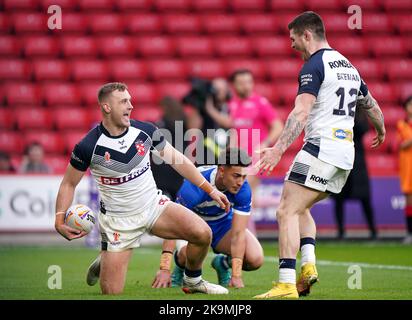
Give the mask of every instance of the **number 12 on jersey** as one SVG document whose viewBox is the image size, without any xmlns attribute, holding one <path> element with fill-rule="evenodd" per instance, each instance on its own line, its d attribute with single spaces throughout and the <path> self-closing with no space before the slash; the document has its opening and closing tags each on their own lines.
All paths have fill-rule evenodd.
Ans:
<svg viewBox="0 0 412 320">
<path fill-rule="evenodd" d="M 342 116 L 346 116 L 346 111 L 344 107 L 345 101 L 345 88 L 341 87 L 334 93 L 340 98 L 339 103 L 339 108 L 337 109 L 333 109 L 333 114 L 336 115 Z M 355 111 L 353 110 L 356 105 L 356 99 L 358 92 L 359 91 L 355 88 L 351 88 L 348 93 L 349 93 L 350 98 L 351 97 L 355 95 L 355 100 L 351 101 L 352 102 L 347 103 L 347 107 L 349 116 L 354 117 L 355 115 Z"/>
</svg>

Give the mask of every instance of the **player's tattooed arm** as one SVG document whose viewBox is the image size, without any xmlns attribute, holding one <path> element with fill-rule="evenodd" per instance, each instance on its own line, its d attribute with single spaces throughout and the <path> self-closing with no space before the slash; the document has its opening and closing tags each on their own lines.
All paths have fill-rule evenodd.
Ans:
<svg viewBox="0 0 412 320">
<path fill-rule="evenodd" d="M 362 108 L 366 113 L 376 130 L 379 135 L 385 135 L 386 130 L 385 132 L 384 118 L 383 114 L 377 102 L 370 93 L 369 91 L 366 96 L 361 98 L 357 100 L 357 107 Z"/>
<path fill-rule="evenodd" d="M 289 115 L 287 119 L 283 130 L 281 134 L 274 147 L 274 148 L 278 149 L 281 154 L 283 154 L 296 138 L 300 135 L 304 128 L 306 124 L 308 116 L 316 100 L 316 97 L 310 94 L 304 93 L 297 96 L 295 102 L 295 107 Z"/>
</svg>

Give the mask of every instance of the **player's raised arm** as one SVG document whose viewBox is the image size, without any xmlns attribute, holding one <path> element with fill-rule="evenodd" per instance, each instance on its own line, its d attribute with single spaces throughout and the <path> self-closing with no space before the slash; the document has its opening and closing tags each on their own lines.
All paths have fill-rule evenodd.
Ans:
<svg viewBox="0 0 412 320">
<path fill-rule="evenodd" d="M 67 226 L 64 222 L 65 217 L 65 213 L 72 203 L 76 186 L 77 186 L 85 172 L 75 169 L 70 163 L 67 168 L 63 179 L 60 185 L 57 197 L 56 203 L 56 207 L 55 228 L 62 236 L 68 240 L 78 239 L 86 234 L 84 231 L 80 231 Z"/>
<path fill-rule="evenodd" d="M 375 148 L 382 144 L 385 139 L 386 131 L 384 123 L 384 117 L 382 112 L 377 102 L 373 97 L 369 90 L 364 97 L 358 98 L 356 106 L 363 109 L 372 123 L 376 131 L 376 135 L 373 140 L 371 147 Z"/>
<path fill-rule="evenodd" d="M 163 150 L 159 152 L 159 156 L 168 164 L 172 166 L 180 175 L 209 194 L 209 196 L 217 202 L 221 208 L 225 208 L 227 212 L 230 208 L 230 204 L 226 196 L 222 193 L 213 187 L 203 176 L 197 169 L 191 161 L 185 156 L 168 143 L 167 142 Z"/>
<path fill-rule="evenodd" d="M 286 120 L 284 128 L 279 138 L 273 147 L 264 149 L 258 152 L 262 154 L 262 159 L 255 166 L 263 173 L 267 170 L 269 175 L 273 169 L 278 163 L 286 150 L 301 133 L 305 126 L 310 112 L 316 100 L 314 95 L 307 93 L 302 93 L 297 96 L 295 100 L 295 105 L 293 109 Z"/>
</svg>

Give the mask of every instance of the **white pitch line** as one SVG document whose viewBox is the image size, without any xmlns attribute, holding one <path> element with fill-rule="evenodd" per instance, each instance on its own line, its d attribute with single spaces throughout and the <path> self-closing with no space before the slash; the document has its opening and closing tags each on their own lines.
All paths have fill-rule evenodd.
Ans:
<svg viewBox="0 0 412 320">
<path fill-rule="evenodd" d="M 378 269 L 391 270 L 395 270 L 412 271 L 412 266 L 390 265 L 375 264 L 356 262 L 341 262 L 325 260 L 317 260 L 315 264 L 322 266 L 348 267 L 353 265 L 357 265 L 363 268 Z M 136 249 L 136 253 L 151 254 L 160 252 L 160 250 L 147 248 L 141 248 L 137 250 Z M 273 256 L 266 256 L 263 260 L 270 262 L 275 262 L 280 258 Z M 209 252 L 208 256 L 213 258 L 214 254 L 210 253 Z"/>
</svg>

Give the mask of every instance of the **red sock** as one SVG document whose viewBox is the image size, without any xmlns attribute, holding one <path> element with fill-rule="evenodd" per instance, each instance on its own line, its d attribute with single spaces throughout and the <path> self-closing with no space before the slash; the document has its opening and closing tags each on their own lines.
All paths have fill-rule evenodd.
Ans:
<svg viewBox="0 0 412 320">
<path fill-rule="evenodd" d="M 408 206 L 406 206 L 405 209 L 405 213 L 406 217 L 412 217 L 412 206 L 410 205 Z"/>
</svg>

